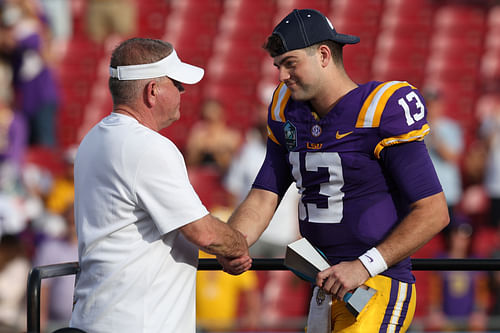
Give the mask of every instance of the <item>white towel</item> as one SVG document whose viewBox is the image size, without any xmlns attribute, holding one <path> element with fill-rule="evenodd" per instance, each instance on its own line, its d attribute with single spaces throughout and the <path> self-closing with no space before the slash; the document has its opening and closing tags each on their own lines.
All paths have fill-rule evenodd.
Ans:
<svg viewBox="0 0 500 333">
<path fill-rule="evenodd" d="M 323 289 L 321 289 L 317 286 L 314 286 L 313 294 L 311 298 L 309 312 L 307 322 L 307 333 L 331 333 L 331 313 L 332 295 L 325 293 Z"/>
</svg>

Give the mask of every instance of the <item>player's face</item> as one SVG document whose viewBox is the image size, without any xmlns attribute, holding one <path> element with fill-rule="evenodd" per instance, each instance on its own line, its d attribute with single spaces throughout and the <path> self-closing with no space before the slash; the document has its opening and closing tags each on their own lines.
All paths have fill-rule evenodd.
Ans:
<svg viewBox="0 0 500 333">
<path fill-rule="evenodd" d="M 319 64 L 316 52 L 310 52 L 311 50 L 300 49 L 287 52 L 274 58 L 274 65 L 278 68 L 280 81 L 284 82 L 291 92 L 291 97 L 295 100 L 306 101 L 314 98 L 318 90 L 320 81 Z"/>
<path fill-rule="evenodd" d="M 184 92 L 184 88 L 181 83 L 172 79 L 166 77 L 159 81 L 158 88 L 158 97 L 159 101 L 160 109 L 158 113 L 158 122 L 160 129 L 164 128 L 168 126 L 180 118 L 180 95 Z"/>
</svg>

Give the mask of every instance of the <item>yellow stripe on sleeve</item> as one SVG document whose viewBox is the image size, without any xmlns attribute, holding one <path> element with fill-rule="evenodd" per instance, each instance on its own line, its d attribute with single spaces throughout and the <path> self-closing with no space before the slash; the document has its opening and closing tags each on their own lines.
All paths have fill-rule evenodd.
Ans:
<svg viewBox="0 0 500 333">
<path fill-rule="evenodd" d="M 429 133 L 430 129 L 429 124 L 424 124 L 421 129 L 412 131 L 398 136 L 386 138 L 378 143 L 374 150 L 374 154 L 377 159 L 381 158 L 380 157 L 380 153 L 383 148 L 402 143 L 405 143 L 415 141 L 419 141 L 423 140 L 425 136 Z"/>
<path fill-rule="evenodd" d="M 368 97 L 365 101 L 362 107 L 356 123 L 356 127 L 378 127 L 384 110 L 388 100 L 394 92 L 402 87 L 407 86 L 414 88 L 409 83 L 400 81 L 389 81 L 378 86 Z"/>
<path fill-rule="evenodd" d="M 274 142 L 279 145 L 281 145 L 276 138 L 269 126 L 267 126 L 268 138 L 272 140 Z"/>
<path fill-rule="evenodd" d="M 273 100 L 271 106 L 271 114 L 272 120 L 276 121 L 285 122 L 284 110 L 287 103 L 290 97 L 291 93 L 284 83 L 280 83 L 273 96 Z"/>
</svg>

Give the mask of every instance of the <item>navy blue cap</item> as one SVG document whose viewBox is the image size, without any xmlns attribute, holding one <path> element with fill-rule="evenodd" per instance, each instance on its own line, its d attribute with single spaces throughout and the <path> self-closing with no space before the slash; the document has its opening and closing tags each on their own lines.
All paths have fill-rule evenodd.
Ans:
<svg viewBox="0 0 500 333">
<path fill-rule="evenodd" d="M 335 29 L 328 18 L 318 11 L 313 9 L 294 9 L 291 13 L 286 16 L 275 28 L 272 34 L 279 36 L 284 46 L 284 53 L 293 50 L 305 48 L 310 46 L 327 40 L 331 40 L 340 44 L 355 44 L 361 41 L 359 37 L 350 35 L 337 33 Z"/>
</svg>

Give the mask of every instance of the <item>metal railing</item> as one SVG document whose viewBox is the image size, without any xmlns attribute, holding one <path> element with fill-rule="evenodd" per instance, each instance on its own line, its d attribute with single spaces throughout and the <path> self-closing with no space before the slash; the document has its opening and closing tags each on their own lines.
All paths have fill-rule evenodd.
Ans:
<svg viewBox="0 0 500 333">
<path fill-rule="evenodd" d="M 33 267 L 28 275 L 27 294 L 27 333 L 40 333 L 40 300 L 41 280 L 43 279 L 75 274 L 79 271 L 79 266 L 78 262 L 63 263 L 43 266 Z M 500 259 L 411 259 L 413 271 L 500 271 Z M 252 265 L 251 270 L 265 271 L 274 270 L 289 270 L 284 264 L 284 259 L 277 259 L 255 258 Z M 214 259 L 199 259 L 198 270 L 205 270 L 210 271 L 222 269 L 221 265 Z"/>
</svg>

